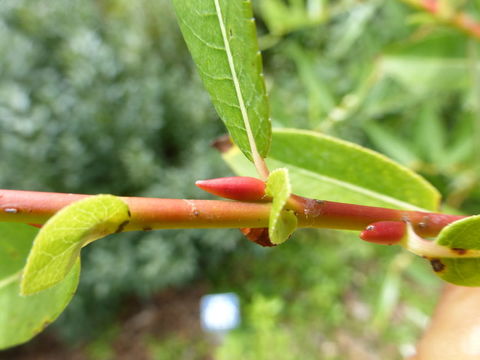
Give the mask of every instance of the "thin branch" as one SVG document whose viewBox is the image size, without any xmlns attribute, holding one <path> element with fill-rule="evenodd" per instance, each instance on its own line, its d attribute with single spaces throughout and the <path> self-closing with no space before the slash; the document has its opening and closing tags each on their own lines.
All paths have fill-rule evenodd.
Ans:
<svg viewBox="0 0 480 360">
<path fill-rule="evenodd" d="M 268 226 L 271 203 L 207 200 L 165 199 L 155 198 L 121 197 L 129 206 L 131 213 L 131 221 L 123 230 L 130 231 L 179 228 L 263 228 Z M 369 224 L 381 221 L 401 221 L 410 223 L 418 234 L 425 237 L 437 235 L 444 226 L 465 217 L 452 215 L 414 211 L 409 211 L 309 199 L 293 195 L 288 206 L 297 215 L 299 227 L 322 228 L 363 231 Z M 69 204 L 91 195 L 70 194 L 9 190 L 0 190 L 0 222 L 17 222 L 35 224 L 43 224 L 58 211 Z"/>
</svg>

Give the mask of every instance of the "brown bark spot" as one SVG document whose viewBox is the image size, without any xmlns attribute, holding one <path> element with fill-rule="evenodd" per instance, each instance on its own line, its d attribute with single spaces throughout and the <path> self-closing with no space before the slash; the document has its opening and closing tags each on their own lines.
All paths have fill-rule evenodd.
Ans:
<svg viewBox="0 0 480 360">
<path fill-rule="evenodd" d="M 125 221 L 120 224 L 115 232 L 115 233 L 119 233 L 123 231 L 125 227 L 129 222 L 129 220 L 127 220 Z"/>
<path fill-rule="evenodd" d="M 459 248 L 452 248 L 451 250 L 457 254 L 460 255 L 465 255 L 468 251 L 467 249 Z"/>
<path fill-rule="evenodd" d="M 322 206 L 325 202 L 323 200 L 311 199 L 307 199 L 305 205 L 304 209 L 304 213 L 306 217 L 316 217 L 321 215 L 322 211 Z"/>
<path fill-rule="evenodd" d="M 442 272 L 445 268 L 445 264 L 444 264 L 438 259 L 430 259 L 431 264 L 434 271 L 437 272 Z"/>
</svg>

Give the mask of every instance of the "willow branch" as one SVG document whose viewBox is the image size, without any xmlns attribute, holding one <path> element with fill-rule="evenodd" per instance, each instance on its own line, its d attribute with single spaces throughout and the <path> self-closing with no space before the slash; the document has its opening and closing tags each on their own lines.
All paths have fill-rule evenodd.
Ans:
<svg viewBox="0 0 480 360">
<path fill-rule="evenodd" d="M 156 198 L 122 197 L 129 207 L 132 219 L 123 231 L 130 231 L 181 228 L 261 228 L 268 227 L 271 203 L 213 200 L 164 199 Z M 420 236 L 436 236 L 446 225 L 465 217 L 444 214 L 413 211 L 409 211 L 309 199 L 293 195 L 288 207 L 297 215 L 299 227 L 322 228 L 350 230 L 362 230 L 371 223 L 382 221 L 401 221 L 410 223 Z M 75 201 L 91 195 L 87 195 L 26 191 L 10 190 L 0 190 L 0 222 L 16 222 L 36 224 L 43 224 L 59 210 Z"/>
</svg>

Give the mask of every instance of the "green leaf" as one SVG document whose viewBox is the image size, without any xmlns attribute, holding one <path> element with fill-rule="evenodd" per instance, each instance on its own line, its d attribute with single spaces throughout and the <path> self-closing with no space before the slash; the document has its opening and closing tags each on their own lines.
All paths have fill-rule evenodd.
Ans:
<svg viewBox="0 0 480 360">
<path fill-rule="evenodd" d="M 25 342 L 29 340 L 57 318 L 73 297 L 79 281 L 80 266 L 79 261 L 63 281 L 51 288 L 41 293 L 26 297 L 19 295 L 21 273 L 34 238 L 39 230 L 35 228 L 24 224 L 0 223 L 0 345 L 0 349 L 11 347 Z"/>
<path fill-rule="evenodd" d="M 82 247 L 95 240 L 120 231 L 129 222 L 130 214 L 127 204 L 119 198 L 111 195 L 98 195 L 75 202 L 61 210 L 51 218 L 42 228 L 35 239 L 33 247 L 29 255 L 22 280 L 21 289 L 22 295 L 29 295 L 47 289 L 63 280 L 77 261 Z"/>
<path fill-rule="evenodd" d="M 466 286 L 480 286 L 480 255 L 477 250 L 480 250 L 480 215 L 473 216 L 454 222 L 443 229 L 436 240 L 435 243 L 452 249 L 459 257 L 453 258 L 442 258 L 442 257 L 430 259 L 431 263 L 436 275 L 446 281 L 457 285 Z M 472 255 L 476 257 L 467 257 Z"/>
<path fill-rule="evenodd" d="M 269 233 L 270 241 L 274 244 L 280 244 L 287 240 L 296 228 L 297 226 L 297 219 L 295 215 L 292 211 L 284 209 L 291 194 L 291 187 L 287 169 L 277 169 L 271 173 L 266 183 L 266 194 L 273 198 L 272 203 L 269 220 Z"/>
<path fill-rule="evenodd" d="M 436 241 L 437 244 L 451 248 L 458 248 L 480 250 L 480 214 L 475 216 L 471 216 L 455 222 L 442 229 Z"/>
<path fill-rule="evenodd" d="M 438 113 L 438 109 L 435 103 L 432 101 L 424 105 L 418 116 L 415 138 L 418 148 L 422 150 L 425 158 L 435 164 L 441 165 L 444 161 L 445 157 L 446 141 L 447 136 L 446 135 L 447 130 L 443 124 Z"/>
<path fill-rule="evenodd" d="M 261 56 L 259 51 L 251 4 L 250 0 L 173 0 L 181 30 L 205 86 L 220 117 L 227 127 L 234 141 L 250 160 L 267 155 L 270 145 L 271 127 L 268 102 L 263 74 Z"/>
<path fill-rule="evenodd" d="M 271 150 L 267 162 L 271 169 L 284 167 L 288 169 L 293 193 L 312 198 L 354 203 L 373 206 L 381 206 L 402 209 L 421 209 L 436 210 L 439 202 L 440 196 L 437 190 L 420 176 L 380 154 L 352 143 L 309 131 L 286 129 L 276 129 L 273 133 Z M 241 155 L 239 151 L 234 148 L 223 155 L 225 159 L 237 174 L 248 176 L 252 176 L 252 168 Z"/>
<path fill-rule="evenodd" d="M 264 0 L 259 2 L 259 8 L 263 19 L 266 23 L 271 33 L 279 36 L 301 29 L 319 24 L 327 18 L 328 14 L 326 0 L 311 0 L 307 2 L 301 1 L 290 1 L 286 2 L 282 0 Z"/>
</svg>

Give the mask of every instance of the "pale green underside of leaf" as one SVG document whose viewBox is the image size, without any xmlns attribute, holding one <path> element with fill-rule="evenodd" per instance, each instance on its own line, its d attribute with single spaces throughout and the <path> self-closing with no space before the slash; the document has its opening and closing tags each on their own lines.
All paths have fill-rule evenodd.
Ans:
<svg viewBox="0 0 480 360">
<path fill-rule="evenodd" d="M 480 250 L 480 215 L 473 216 L 454 222 L 443 229 L 436 240 L 436 243 L 453 249 Z M 444 280 L 458 285 L 467 286 L 480 286 L 480 258 L 442 258 L 438 259 L 443 265 L 443 270 L 434 272 Z"/>
<path fill-rule="evenodd" d="M 291 187 L 287 169 L 275 169 L 270 175 L 266 183 L 266 194 L 272 198 L 273 198 L 269 219 L 269 235 L 270 241 L 274 244 L 280 244 L 287 240 L 297 227 L 297 218 L 290 210 L 283 210 L 291 193 Z"/>
<path fill-rule="evenodd" d="M 19 295 L 21 273 L 34 238 L 39 230 L 35 228 L 24 224 L 8 223 L 0 223 L 0 349 L 5 349 L 25 342 L 29 340 L 57 318 L 70 301 L 74 294 L 78 284 L 80 268 L 79 263 L 73 268 L 65 279 L 55 286 L 41 293 L 26 297 Z"/>
<path fill-rule="evenodd" d="M 272 144 L 267 163 L 271 169 L 283 167 L 288 168 L 293 193 L 312 198 L 374 206 L 415 210 L 423 209 L 428 210 L 436 210 L 440 200 L 440 196 L 437 190 L 420 176 L 380 154 L 352 143 L 326 136 L 315 132 L 289 129 L 274 129 L 272 136 Z M 255 171 L 237 149 L 233 148 L 228 152 L 224 154 L 224 159 L 238 175 L 254 176 Z"/>
<path fill-rule="evenodd" d="M 35 239 L 33 247 L 28 257 L 23 276 L 20 292 L 24 295 L 29 295 L 47 289 L 63 280 L 70 271 L 79 256 L 81 248 L 90 242 L 121 230 L 129 222 L 130 216 L 127 204 L 119 198 L 111 195 L 99 195 L 80 200 L 64 208 L 52 217 L 42 228 Z"/>
<path fill-rule="evenodd" d="M 269 108 L 262 68 L 261 55 L 259 51 L 254 20 L 250 1 L 238 0 L 173 0 L 181 30 L 205 86 L 220 117 L 228 129 L 234 141 L 248 158 L 252 161 L 252 147 L 249 141 L 249 127 L 257 150 L 261 157 L 265 157 L 269 151 L 271 132 L 271 123 L 269 117 Z"/>
</svg>

